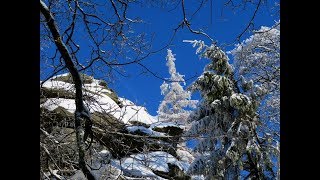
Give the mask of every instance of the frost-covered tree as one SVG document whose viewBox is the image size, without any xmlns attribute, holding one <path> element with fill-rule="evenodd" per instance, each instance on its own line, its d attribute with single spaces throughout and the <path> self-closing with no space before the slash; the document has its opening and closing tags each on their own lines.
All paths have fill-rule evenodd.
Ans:
<svg viewBox="0 0 320 180">
<path fill-rule="evenodd" d="M 260 146 L 261 140 L 258 135 L 256 130 L 260 123 L 257 111 L 261 98 L 266 93 L 265 89 L 258 86 L 249 86 L 245 89 L 243 84 L 237 84 L 234 75 L 233 67 L 228 62 L 228 57 L 219 47 L 214 44 L 210 46 L 205 45 L 203 41 L 184 41 L 191 42 L 194 47 L 198 45 L 197 53 L 201 53 L 201 57 L 207 58 L 211 61 L 205 68 L 203 73 L 191 86 L 191 91 L 199 91 L 202 97 L 199 107 L 190 116 L 189 120 L 192 124 L 191 128 L 187 133 L 188 136 L 199 136 L 199 141 L 194 150 L 198 153 L 198 157 L 191 165 L 189 169 L 189 174 L 203 175 L 208 179 L 235 179 L 239 178 L 264 179 L 268 177 L 275 178 L 272 168 L 272 162 L 265 154 L 263 147 Z"/>
<path fill-rule="evenodd" d="M 280 99 L 280 22 L 277 22 L 272 28 L 266 27 L 261 27 L 261 29 L 257 31 L 250 37 L 241 43 L 236 45 L 236 47 L 230 52 L 234 57 L 234 63 L 238 78 L 239 76 L 243 82 L 250 81 L 255 85 L 263 86 L 268 92 L 268 96 L 265 97 L 266 101 L 265 103 L 261 104 L 261 110 L 260 118 L 269 122 L 272 122 L 279 125 L 279 121 Z M 278 126 L 272 128 L 280 128 Z"/>
<path fill-rule="evenodd" d="M 279 134 L 280 126 L 280 21 L 270 28 L 262 26 L 260 30 L 255 31 L 253 35 L 241 43 L 236 45 L 236 47 L 230 52 L 234 57 L 234 61 L 236 76 L 240 78 L 240 81 L 248 86 L 258 86 L 266 90 L 266 94 L 263 98 L 258 110 L 258 111 L 262 124 L 259 129 L 259 134 L 263 137 L 264 141 L 263 146 L 268 149 L 270 157 L 278 159 L 276 161 L 278 165 L 276 169 L 279 169 L 279 161 L 280 155 L 279 148 L 280 132 Z M 278 175 L 279 177 L 279 170 Z"/>
<path fill-rule="evenodd" d="M 191 111 L 185 108 L 194 108 L 198 100 L 191 100 L 191 91 L 185 91 L 181 83 L 185 85 L 185 81 L 182 75 L 176 72 L 175 61 L 176 60 L 173 54 L 172 55 L 172 50 L 168 49 L 166 58 L 167 62 L 166 64 L 169 70 L 170 78 L 170 83 L 164 82 L 160 87 L 162 96 L 164 94 L 164 99 L 160 104 L 158 110 L 158 116 L 160 121 L 169 122 L 173 122 L 177 124 L 182 124 L 184 125 Z"/>
</svg>

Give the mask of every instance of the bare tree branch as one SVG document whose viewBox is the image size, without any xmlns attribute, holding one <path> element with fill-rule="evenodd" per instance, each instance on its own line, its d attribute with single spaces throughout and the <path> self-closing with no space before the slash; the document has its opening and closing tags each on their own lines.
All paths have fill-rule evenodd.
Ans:
<svg viewBox="0 0 320 180">
<path fill-rule="evenodd" d="M 180 28 L 180 27 L 183 28 L 185 26 L 187 26 L 188 30 L 192 33 L 202 35 L 206 37 L 212 42 L 214 42 L 214 41 L 209 35 L 202 31 L 197 31 L 192 29 L 191 26 L 190 22 L 187 20 L 186 15 L 185 9 L 184 0 L 181 1 L 183 15 L 183 19 L 181 23 L 180 23 L 176 29 L 176 30 Z"/>
<path fill-rule="evenodd" d="M 249 27 L 253 25 L 253 22 L 255 18 L 259 8 L 261 4 L 262 0 L 259 0 L 259 1 L 253 14 L 247 26 L 246 27 L 240 34 L 237 38 L 238 41 L 240 41 L 240 40 L 243 35 L 249 28 Z"/>
<path fill-rule="evenodd" d="M 87 127 L 92 123 L 90 119 L 90 114 L 88 110 L 84 105 L 83 101 L 82 82 L 80 75 L 73 62 L 70 54 L 64 42 L 63 42 L 54 19 L 48 8 L 44 2 L 40 0 L 40 11 L 45 18 L 46 19 L 48 28 L 49 28 L 54 39 L 55 44 L 64 60 L 67 68 L 72 76 L 74 84 L 75 84 L 76 92 L 75 105 L 76 103 L 75 120 L 75 124 L 77 141 L 79 153 L 79 165 L 81 169 L 85 175 L 89 180 L 94 180 L 95 178 L 91 173 L 86 166 L 85 159 L 85 149 L 84 138 L 89 131 L 91 131 L 91 127 Z M 84 130 L 81 124 L 81 121 L 86 121 L 86 129 Z"/>
</svg>

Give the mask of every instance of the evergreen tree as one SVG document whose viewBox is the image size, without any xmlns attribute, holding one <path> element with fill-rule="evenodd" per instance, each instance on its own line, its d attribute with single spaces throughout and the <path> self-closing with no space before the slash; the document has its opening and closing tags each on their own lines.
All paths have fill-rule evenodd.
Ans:
<svg viewBox="0 0 320 180">
<path fill-rule="evenodd" d="M 264 129 L 265 133 L 275 134 L 273 132 L 279 132 L 280 116 L 280 22 L 278 22 L 271 28 L 262 26 L 260 30 L 254 32 L 254 34 L 239 44 L 236 45 L 234 49 L 230 52 L 234 57 L 234 63 L 237 75 L 243 81 L 252 81 L 252 84 L 262 86 L 268 91 L 268 95 L 264 97 L 265 102 L 260 105 L 259 114 L 262 121 L 266 124 L 272 123 L 272 127 L 270 124 L 268 129 Z"/>
<path fill-rule="evenodd" d="M 258 109 L 259 116 L 262 123 L 260 127 L 258 127 L 258 132 L 261 137 L 263 143 L 260 145 L 267 151 L 266 156 L 270 156 L 270 158 L 274 159 L 275 169 L 278 179 L 280 175 L 280 151 L 279 147 L 280 135 L 279 130 L 280 132 L 280 20 L 271 28 L 262 26 L 259 31 L 255 31 L 253 35 L 239 44 L 236 44 L 235 48 L 230 53 L 234 56 L 235 76 L 240 79 L 240 81 L 250 86 L 256 86 L 263 87 L 267 92 L 265 96 L 263 97 Z"/>
<path fill-rule="evenodd" d="M 235 80 L 232 66 L 228 62 L 228 57 L 219 47 L 214 44 L 210 46 L 205 45 L 203 41 L 183 41 L 192 43 L 194 47 L 198 46 L 196 53 L 201 53 L 201 57 L 207 58 L 211 61 L 205 68 L 203 73 L 191 86 L 191 91 L 199 91 L 202 97 L 199 107 L 190 115 L 189 120 L 191 123 L 191 129 L 187 132 L 187 136 L 199 136 L 199 142 L 194 150 L 199 155 L 189 168 L 189 174 L 203 175 L 208 179 L 236 179 L 241 177 L 255 179 L 266 179 L 266 174 L 272 171 L 270 160 L 265 158 L 263 150 L 260 145 L 260 140 L 256 132 L 257 127 L 259 124 L 259 117 L 256 112 L 261 98 L 266 92 L 262 87 L 252 86 L 243 83 L 238 85 Z"/>
<path fill-rule="evenodd" d="M 181 76 L 177 71 L 176 73 L 175 63 L 174 61 L 176 60 L 170 49 L 167 50 L 167 55 L 166 59 L 167 61 L 166 65 L 168 66 L 170 77 L 170 83 L 164 82 L 160 87 L 162 96 L 164 94 L 164 99 L 160 104 L 158 110 L 158 116 L 160 121 L 165 122 L 173 122 L 177 124 L 184 125 L 186 120 L 191 112 L 185 109 L 189 107 L 194 108 L 197 102 L 196 100 L 191 100 L 191 92 L 185 91 L 181 85 L 182 82 L 185 86 L 185 81 L 182 74 Z"/>
</svg>

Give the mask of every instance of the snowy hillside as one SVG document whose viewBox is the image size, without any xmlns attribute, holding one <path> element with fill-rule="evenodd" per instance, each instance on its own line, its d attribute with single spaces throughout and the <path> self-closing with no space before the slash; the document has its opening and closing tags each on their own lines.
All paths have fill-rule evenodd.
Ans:
<svg viewBox="0 0 320 180">
<path fill-rule="evenodd" d="M 83 85 L 85 103 L 92 115 L 94 137 L 90 157 L 90 165 L 92 173 L 99 179 L 132 179 L 136 178 L 151 179 L 191 179 L 185 174 L 193 158 L 188 149 L 177 144 L 175 135 L 181 134 L 185 128 L 171 123 L 165 123 L 159 122 L 157 118 L 149 114 L 145 107 L 136 105 L 130 100 L 123 98 L 119 98 L 113 90 L 109 89 L 104 81 L 98 80 L 83 74 L 84 87 Z M 60 151 L 71 153 L 66 149 L 72 147 L 65 145 L 75 143 L 75 137 L 71 136 L 66 133 L 72 134 L 73 128 L 73 114 L 76 110 L 74 97 L 75 91 L 71 78 L 69 74 L 63 74 L 54 77 L 43 83 L 40 89 L 41 130 L 44 134 L 42 141 L 43 145 L 49 149 L 50 145 L 57 146 L 47 141 L 50 137 L 64 143 L 61 147 L 67 146 Z M 54 166 L 42 165 L 47 177 L 60 176 L 68 177 L 72 179 L 78 179 L 83 176 L 77 168 L 64 161 L 62 166 L 72 173 L 68 174 Z M 57 153 L 53 148 L 51 153 Z"/>
</svg>

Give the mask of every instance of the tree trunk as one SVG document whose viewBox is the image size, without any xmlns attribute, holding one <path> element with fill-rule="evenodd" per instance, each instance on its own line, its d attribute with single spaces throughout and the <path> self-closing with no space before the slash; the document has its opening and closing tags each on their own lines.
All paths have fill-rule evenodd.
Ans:
<svg viewBox="0 0 320 180">
<path fill-rule="evenodd" d="M 41 14 L 45 17 L 47 25 L 54 39 L 55 44 L 61 55 L 72 77 L 75 86 L 76 92 L 75 105 L 76 103 L 75 120 L 75 127 L 76 131 L 77 143 L 79 154 L 79 166 L 83 172 L 86 177 L 90 180 L 95 180 L 94 176 L 90 172 L 86 165 L 85 158 L 85 138 L 89 132 L 91 127 L 90 126 L 91 122 L 90 118 L 90 114 L 88 110 L 84 105 L 83 101 L 82 82 L 80 75 L 72 60 L 71 56 L 68 50 L 61 37 L 57 26 L 54 18 L 45 3 L 40 0 L 40 10 Z M 82 125 L 85 121 L 86 127 L 85 131 Z"/>
</svg>

